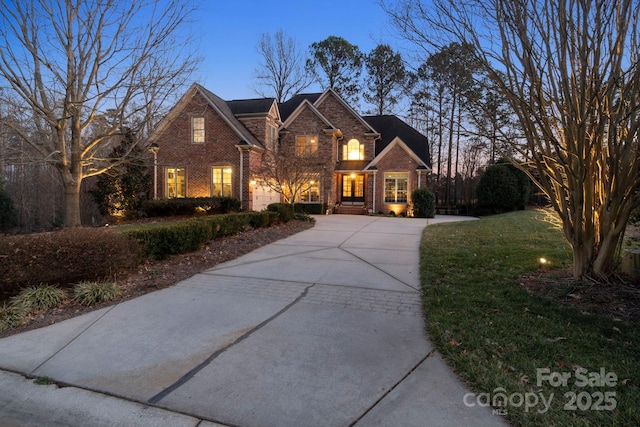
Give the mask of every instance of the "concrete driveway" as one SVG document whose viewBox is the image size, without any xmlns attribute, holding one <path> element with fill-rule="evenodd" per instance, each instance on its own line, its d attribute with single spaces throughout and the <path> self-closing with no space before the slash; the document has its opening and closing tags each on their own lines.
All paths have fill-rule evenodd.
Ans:
<svg viewBox="0 0 640 427">
<path fill-rule="evenodd" d="M 227 425 L 232 426 L 472 426 L 505 425 L 487 408 L 467 407 L 462 400 L 468 391 L 442 361 L 425 334 L 419 298 L 419 241 L 425 225 L 437 222 L 468 219 L 459 217 L 438 217 L 432 220 L 334 215 L 317 217 L 316 227 L 269 245 L 168 288 L 44 328 L 0 339 L 0 420 L 2 425 L 189 426 Z M 48 377 L 59 385 L 36 385 L 26 377 Z"/>
</svg>

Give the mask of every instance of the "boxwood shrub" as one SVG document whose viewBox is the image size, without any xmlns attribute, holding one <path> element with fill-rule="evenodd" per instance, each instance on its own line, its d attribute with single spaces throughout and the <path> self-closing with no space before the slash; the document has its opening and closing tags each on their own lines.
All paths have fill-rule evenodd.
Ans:
<svg viewBox="0 0 640 427">
<path fill-rule="evenodd" d="M 142 206 L 142 210 L 147 217 L 189 216 L 200 215 L 210 215 L 236 212 L 240 210 L 241 206 L 240 200 L 230 197 L 203 197 L 201 198 L 177 198 L 149 200 L 145 201 Z"/>
<path fill-rule="evenodd" d="M 297 213 L 302 213 L 312 215 L 318 215 L 322 214 L 326 211 L 327 205 L 320 203 L 294 203 L 294 211 Z"/>
<path fill-rule="evenodd" d="M 294 218 L 295 211 L 294 210 L 294 205 L 286 203 L 273 203 L 267 206 L 268 211 L 276 212 L 280 215 L 279 218 L 282 222 L 288 222 Z"/>
<path fill-rule="evenodd" d="M 247 212 L 209 216 L 190 219 L 180 222 L 168 224 L 161 224 L 151 227 L 147 226 L 125 232 L 140 241 L 147 256 L 158 259 L 163 259 L 170 255 L 197 250 L 203 244 L 211 240 L 240 232 L 250 227 L 255 228 L 270 226 L 279 219 L 278 213 L 266 211 L 262 212 Z"/>
</svg>

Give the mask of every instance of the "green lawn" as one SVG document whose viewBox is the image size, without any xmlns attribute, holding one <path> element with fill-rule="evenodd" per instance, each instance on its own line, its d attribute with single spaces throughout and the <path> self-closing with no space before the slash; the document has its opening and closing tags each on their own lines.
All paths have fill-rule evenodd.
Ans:
<svg viewBox="0 0 640 427">
<path fill-rule="evenodd" d="M 523 274 L 538 269 L 540 256 L 550 260 L 552 268 L 571 266 L 571 253 L 558 228 L 546 220 L 542 211 L 522 211 L 462 223 L 439 224 L 425 228 L 421 245 L 421 279 L 423 291 L 423 306 L 429 335 L 448 362 L 480 397 L 466 399 L 469 404 L 501 403 L 504 395 L 509 401 L 501 406 L 511 424 L 531 426 L 600 426 L 605 425 L 640 426 L 640 326 L 593 315 L 586 315 L 532 295 L 519 286 L 518 278 Z M 617 380 L 597 381 L 601 368 L 616 375 Z M 552 384 L 563 375 L 566 379 L 567 386 Z M 584 386 L 584 377 L 592 381 Z"/>
</svg>

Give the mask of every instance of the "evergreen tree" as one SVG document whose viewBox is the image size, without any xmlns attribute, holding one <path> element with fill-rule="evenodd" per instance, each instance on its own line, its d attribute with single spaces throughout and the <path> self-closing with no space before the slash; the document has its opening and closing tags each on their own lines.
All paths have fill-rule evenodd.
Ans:
<svg viewBox="0 0 640 427">
<path fill-rule="evenodd" d="M 16 217 L 16 212 L 14 207 L 13 202 L 9 195 L 4 189 L 4 183 L 0 179 L 0 232 L 4 232 L 8 231 L 11 227 L 15 226 L 17 222 Z"/>
<path fill-rule="evenodd" d="M 344 100 L 355 105 L 358 101 L 358 94 L 360 90 L 360 84 L 359 80 L 362 70 L 363 55 L 357 46 L 350 43 L 342 37 L 330 36 L 322 41 L 313 43 L 310 48 L 311 58 L 307 60 L 306 68 L 323 88 L 333 88 Z"/>
<path fill-rule="evenodd" d="M 141 209 L 143 201 L 148 200 L 152 181 L 148 168 L 145 162 L 145 153 L 135 141 L 135 137 L 132 132 L 126 131 L 121 144 L 115 147 L 110 155 L 114 158 L 122 158 L 126 156 L 129 160 L 122 164 L 111 168 L 109 172 L 99 176 L 96 186 L 91 193 L 97 203 L 102 214 L 111 216 L 132 218 L 139 217 L 142 213 Z"/>
</svg>

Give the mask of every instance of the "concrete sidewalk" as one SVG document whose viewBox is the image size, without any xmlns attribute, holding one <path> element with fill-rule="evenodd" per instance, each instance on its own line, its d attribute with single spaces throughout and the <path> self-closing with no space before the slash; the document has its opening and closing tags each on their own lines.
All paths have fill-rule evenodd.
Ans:
<svg viewBox="0 0 640 427">
<path fill-rule="evenodd" d="M 471 426 L 506 425 L 486 408 L 464 406 L 463 397 L 468 392 L 446 366 L 425 335 L 419 299 L 419 239 L 426 224 L 462 218 L 413 219 L 334 215 L 317 217 L 317 226 L 221 265 L 168 288 L 44 328 L 0 339 L 0 392 L 0 425 L 67 425 L 248 426 Z M 17 373 L 30 377 L 47 377 L 66 387 L 39 386 Z"/>
</svg>

